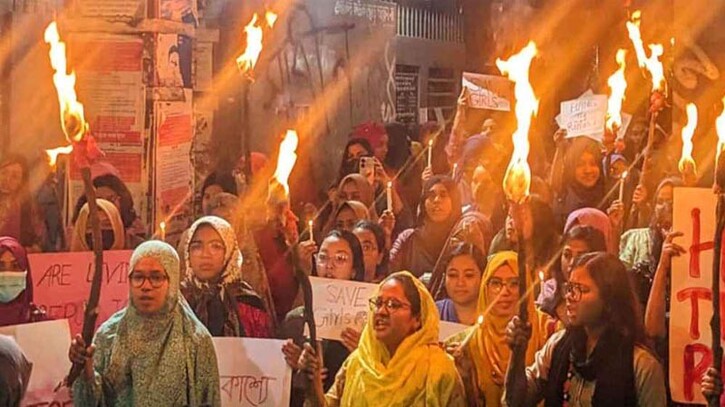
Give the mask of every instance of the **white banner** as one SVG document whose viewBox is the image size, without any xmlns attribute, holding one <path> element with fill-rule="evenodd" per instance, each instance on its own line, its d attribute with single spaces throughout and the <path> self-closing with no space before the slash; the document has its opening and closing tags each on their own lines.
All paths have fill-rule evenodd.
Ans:
<svg viewBox="0 0 725 407">
<path fill-rule="evenodd" d="M 561 114 L 557 117 L 557 121 L 560 127 L 567 130 L 567 138 L 571 138 L 581 136 L 586 136 L 601 142 L 603 138 L 605 127 L 607 104 L 607 95 L 594 95 L 586 94 L 578 99 L 567 101 L 561 103 Z"/>
<path fill-rule="evenodd" d="M 289 407 L 292 375 L 291 369 L 286 363 L 281 349 L 285 341 L 280 340 L 245 338 L 213 338 L 219 367 L 222 407 Z"/>
<path fill-rule="evenodd" d="M 505 77 L 464 72 L 462 76 L 462 86 L 469 91 L 469 104 L 472 108 L 493 110 L 498 111 L 511 111 L 514 104 L 513 83 Z"/>
<path fill-rule="evenodd" d="M 62 382 L 69 371 L 71 366 L 68 356 L 71 341 L 70 330 L 67 320 L 56 320 L 29 324 L 0 327 L 0 334 L 11 336 L 19 346 L 32 366 L 32 372 L 26 393 L 21 405 L 25 407 L 41 407 L 56 406 L 60 407 L 73 406 L 72 401 L 67 387 L 60 387 L 56 393 L 55 388 Z"/>
</svg>

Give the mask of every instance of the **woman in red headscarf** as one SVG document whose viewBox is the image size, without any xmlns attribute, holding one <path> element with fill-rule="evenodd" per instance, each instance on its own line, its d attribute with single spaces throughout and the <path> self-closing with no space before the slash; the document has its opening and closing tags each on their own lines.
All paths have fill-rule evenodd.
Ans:
<svg viewBox="0 0 725 407">
<path fill-rule="evenodd" d="M 0 326 L 18 325 L 46 320 L 45 313 L 33 303 L 33 284 L 26 251 L 16 238 L 6 237 L 0 237 Z"/>
</svg>

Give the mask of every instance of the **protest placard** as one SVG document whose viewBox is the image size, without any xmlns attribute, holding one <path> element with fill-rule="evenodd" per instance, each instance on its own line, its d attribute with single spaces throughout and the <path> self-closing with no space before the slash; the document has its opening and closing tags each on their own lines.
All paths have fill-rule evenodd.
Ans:
<svg viewBox="0 0 725 407">
<path fill-rule="evenodd" d="M 685 248 L 685 254 L 673 258 L 672 263 L 670 296 L 671 300 L 669 330 L 669 383 L 673 400 L 682 403 L 706 404 L 700 390 L 701 377 L 712 364 L 711 331 L 709 324 L 712 314 L 712 266 L 713 258 L 716 197 L 709 188 L 676 188 L 674 194 L 673 229 L 685 234 L 674 241 Z M 725 284 L 721 283 L 721 307 L 725 305 L 723 291 Z"/>
<path fill-rule="evenodd" d="M 222 407 L 285 407 L 289 405 L 291 382 L 291 369 L 285 361 L 282 352 L 282 347 L 285 341 L 281 340 L 246 338 L 213 338 L 219 368 L 222 403 Z"/>
<path fill-rule="evenodd" d="M 464 72 L 462 76 L 462 86 L 468 90 L 469 94 L 469 98 L 468 102 L 470 107 L 478 109 L 485 109 L 499 111 L 511 111 L 514 104 L 513 83 L 505 77 Z"/>
<path fill-rule="evenodd" d="M 341 332 L 348 327 L 361 331 L 366 322 L 369 309 L 369 300 L 376 288 L 375 284 L 352 281 L 311 277 L 313 297 L 313 305 L 318 338 L 341 340 Z"/>
<path fill-rule="evenodd" d="M 607 105 L 607 95 L 585 94 L 577 99 L 566 101 L 561 103 L 561 114 L 556 118 L 560 128 L 567 130 L 567 138 L 586 136 L 598 141 L 602 141 L 605 128 Z"/>
<path fill-rule="evenodd" d="M 444 321 L 441 320 L 439 326 L 439 341 L 443 342 L 450 337 L 459 333 L 470 327 L 467 325 L 462 324 Z"/>
<path fill-rule="evenodd" d="M 70 253 L 49 253 L 29 255 L 30 268 L 33 280 L 34 301 L 51 319 L 68 319 L 72 335 L 80 332 L 83 324 L 85 304 L 88 298 L 94 270 L 94 257 L 92 252 L 74 252 Z M 129 291 L 128 282 L 129 262 L 132 251 L 105 251 L 104 255 L 103 278 L 99 306 L 98 326 L 114 313 L 127 305 Z"/>
<path fill-rule="evenodd" d="M 20 405 L 24 407 L 69 407 L 73 405 L 68 388 L 62 387 L 55 391 L 56 387 L 61 383 L 70 369 L 70 363 L 68 359 L 68 352 L 71 341 L 69 327 L 67 320 L 57 320 L 28 324 L 0 327 L 0 334 L 11 336 L 19 346 L 32 366 L 32 371 L 24 399 Z"/>
</svg>

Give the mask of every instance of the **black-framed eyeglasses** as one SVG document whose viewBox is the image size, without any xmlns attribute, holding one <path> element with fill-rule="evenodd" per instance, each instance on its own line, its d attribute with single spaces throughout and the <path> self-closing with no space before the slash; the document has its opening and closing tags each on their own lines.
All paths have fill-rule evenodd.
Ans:
<svg viewBox="0 0 725 407">
<path fill-rule="evenodd" d="M 520 283 L 519 278 L 512 278 L 505 280 L 495 277 L 489 279 L 487 284 L 489 288 L 494 292 L 492 293 L 497 293 L 501 292 L 504 286 L 508 288 L 510 292 L 511 291 L 518 291 Z"/>
<path fill-rule="evenodd" d="M 369 304 L 371 311 L 377 311 L 385 307 L 388 312 L 393 313 L 404 308 L 409 308 L 412 306 L 410 304 L 404 303 L 392 298 L 384 299 L 378 296 L 370 298 Z"/>
<path fill-rule="evenodd" d="M 130 279 L 131 285 L 135 288 L 140 288 L 144 285 L 146 280 L 148 280 L 152 288 L 159 288 L 170 278 L 165 274 L 155 273 L 148 276 L 138 273 L 132 273 L 129 279 Z"/>
<path fill-rule="evenodd" d="M 569 297 L 571 302 L 577 302 L 581 300 L 582 295 L 590 292 L 592 289 L 582 284 L 570 282 L 565 282 L 563 288 L 565 295 Z"/>
</svg>

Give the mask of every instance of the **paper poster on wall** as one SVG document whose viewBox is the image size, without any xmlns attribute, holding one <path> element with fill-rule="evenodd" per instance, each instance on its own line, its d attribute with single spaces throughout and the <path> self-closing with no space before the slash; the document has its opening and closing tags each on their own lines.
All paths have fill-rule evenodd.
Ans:
<svg viewBox="0 0 725 407">
<path fill-rule="evenodd" d="M 72 335 L 81 332 L 84 317 L 85 305 L 89 296 L 91 283 L 94 271 L 94 256 L 92 252 L 55 253 L 30 254 L 29 259 L 33 282 L 33 294 L 35 304 L 45 311 L 47 316 L 54 319 L 67 319 Z M 129 292 L 128 282 L 129 262 L 132 251 L 104 251 L 103 276 L 99 306 L 98 326 L 114 313 L 127 305 Z"/>
<path fill-rule="evenodd" d="M 175 87 L 192 88 L 192 40 L 186 36 L 173 34 L 156 34 L 155 53 L 156 85 L 164 87 Z"/>
<path fill-rule="evenodd" d="M 69 371 L 71 365 L 68 359 L 68 349 L 70 348 L 71 338 L 68 323 L 65 319 L 28 324 L 0 327 L 0 335 L 11 336 L 22 350 L 26 358 L 32 365 L 32 371 L 24 399 L 21 403 L 21 407 L 73 407 L 71 396 L 68 387 L 62 386 L 55 391 L 56 387 L 62 382 Z"/>
<path fill-rule="evenodd" d="M 80 98 L 84 103 L 86 119 L 89 123 L 92 134 L 105 155 L 102 160 L 112 169 L 106 173 L 118 176 L 125 184 L 131 193 L 137 214 L 144 215 L 143 204 L 146 198 L 143 139 L 145 108 L 145 86 L 143 82 L 143 40 L 140 36 L 100 34 L 73 34 L 69 39 L 71 46 L 75 49 L 95 51 L 74 54 L 74 65 L 77 71 L 77 90 Z M 71 164 L 70 181 L 70 203 L 72 208 L 77 200 L 83 193 L 83 185 L 79 169 Z M 93 170 L 94 176 L 103 175 Z"/>
<path fill-rule="evenodd" d="M 190 92 L 187 92 L 187 98 L 185 102 L 158 102 L 155 106 L 156 115 L 155 164 L 155 187 L 154 191 L 155 213 L 155 226 L 163 220 L 166 224 L 167 241 L 174 242 L 188 226 L 192 217 L 193 185 L 193 169 L 191 161 L 192 138 L 194 133 L 192 122 L 192 109 Z"/>
<path fill-rule="evenodd" d="M 674 188 L 673 229 L 684 234 L 674 242 L 685 248 L 685 254 L 673 258 L 672 262 L 670 296 L 671 300 L 669 326 L 669 384 L 673 401 L 683 403 L 707 404 L 700 390 L 701 377 L 712 364 L 711 331 L 709 324 L 712 314 L 712 272 L 715 224 L 716 195 L 709 188 Z M 721 282 L 720 289 L 721 306 L 725 306 L 725 282 Z M 721 266 L 721 276 L 725 277 L 724 271 Z"/>
<path fill-rule="evenodd" d="M 283 340 L 247 338 L 213 338 L 219 367 L 222 407 L 289 407 L 290 392 L 292 376 L 291 368 L 285 362 L 282 352 Z"/>
<path fill-rule="evenodd" d="M 326 339 L 341 340 L 341 332 L 348 327 L 361 331 L 367 320 L 367 315 L 369 311 L 369 300 L 377 286 L 373 284 L 353 281 L 311 277 L 313 296 L 313 305 L 318 337 Z"/>
<path fill-rule="evenodd" d="M 464 72 L 462 76 L 462 85 L 469 93 L 469 100 L 470 107 L 478 109 L 485 109 L 499 111 L 511 111 L 514 104 L 513 83 L 505 77 Z"/>
<path fill-rule="evenodd" d="M 163 19 L 193 24 L 197 22 L 197 0 L 156 0 L 158 3 L 159 17 Z"/>
</svg>

